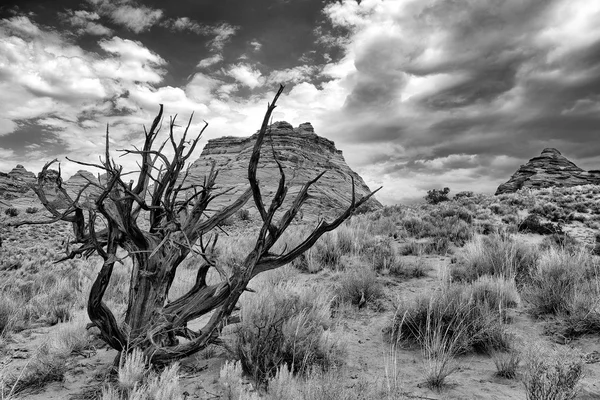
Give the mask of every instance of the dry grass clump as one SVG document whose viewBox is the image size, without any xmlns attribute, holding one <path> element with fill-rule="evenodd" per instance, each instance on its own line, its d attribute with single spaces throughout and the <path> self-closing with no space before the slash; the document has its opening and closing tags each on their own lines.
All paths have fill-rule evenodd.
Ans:
<svg viewBox="0 0 600 400">
<path fill-rule="evenodd" d="M 583 359 L 568 349 L 560 348 L 553 350 L 537 346 L 533 346 L 528 352 L 526 360 L 523 380 L 526 390 L 526 398 L 529 400 L 545 400 L 549 399 L 566 400 L 576 399 L 578 391 L 578 385 L 579 381 L 583 376 Z"/>
<path fill-rule="evenodd" d="M 530 306 L 530 313 L 536 317 L 551 315 L 558 317 L 558 328 L 564 336 L 575 336 L 587 333 L 595 333 L 600 332 L 600 268 L 591 255 L 584 252 L 573 253 L 565 249 L 551 248 L 541 254 L 538 264 L 531 278 L 531 283 L 525 287 L 523 293 Z"/>
<path fill-rule="evenodd" d="M 349 304 L 361 308 L 367 306 L 378 308 L 378 302 L 384 295 L 383 284 L 377 279 L 377 275 L 375 271 L 368 267 L 361 267 L 356 266 L 343 272 L 339 277 L 336 289 L 337 301 L 343 303 Z"/>
<path fill-rule="evenodd" d="M 458 285 L 454 284 L 443 288 L 429 296 L 418 296 L 413 303 L 400 303 L 390 330 L 393 334 L 391 339 L 417 343 L 423 348 L 434 345 L 445 346 L 446 353 L 453 355 L 471 352 L 478 352 L 483 353 L 490 349 L 507 349 L 508 345 L 499 311 L 486 299 L 491 298 L 510 298 L 510 294 L 497 293 L 493 296 L 489 295 L 484 296 L 483 300 L 473 297 L 473 288 L 468 285 Z M 495 286 L 499 291 L 504 289 L 500 286 Z M 435 331 L 430 330 L 435 327 Z"/>
<path fill-rule="evenodd" d="M 496 367 L 496 376 L 508 379 L 516 379 L 518 370 L 520 364 L 522 360 L 522 355 L 518 350 L 511 348 L 510 350 L 504 351 L 491 350 L 490 353 Z"/>
<path fill-rule="evenodd" d="M 223 398 L 229 400 L 350 400 L 369 400 L 373 399 L 388 400 L 400 400 L 406 398 L 399 390 L 386 388 L 369 382 L 361 378 L 349 388 L 348 382 L 342 371 L 335 369 L 324 371 L 317 369 L 313 369 L 303 376 L 293 375 L 286 366 L 280 367 L 274 377 L 268 381 L 268 391 L 260 393 L 244 382 L 242 369 L 239 363 L 233 362 L 226 362 L 220 372 L 220 381 L 224 389 Z"/>
<path fill-rule="evenodd" d="M 457 265 L 452 268 L 452 276 L 454 280 L 470 282 L 484 275 L 503 277 L 510 279 L 514 278 L 519 283 L 526 281 L 536 263 L 537 253 L 534 249 L 516 240 L 513 236 L 505 234 L 494 234 L 489 236 L 475 238 L 467 243 L 459 253 Z"/>
<path fill-rule="evenodd" d="M 233 347 L 236 356 L 240 361 L 243 370 L 259 384 L 264 384 L 275 375 L 280 366 L 287 365 L 295 373 L 304 374 L 316 367 L 326 370 L 339 364 L 343 353 L 342 349 L 330 334 L 331 322 L 330 318 L 332 298 L 328 294 L 306 287 L 298 288 L 298 284 L 283 281 L 278 283 L 268 282 L 255 294 L 247 295 L 242 303 L 241 321 L 236 328 Z"/>
<path fill-rule="evenodd" d="M 176 363 L 169 366 L 159 373 L 157 373 L 148 368 L 142 352 L 137 349 L 135 349 L 123 357 L 119 368 L 117 381 L 114 386 L 107 386 L 102 389 L 102 400 L 181 400 L 184 398 L 179 387 L 179 365 Z"/>
</svg>

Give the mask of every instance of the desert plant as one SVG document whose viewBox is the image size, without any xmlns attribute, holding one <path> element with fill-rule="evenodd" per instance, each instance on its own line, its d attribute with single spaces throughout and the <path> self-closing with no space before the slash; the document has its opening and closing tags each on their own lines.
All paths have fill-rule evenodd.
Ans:
<svg viewBox="0 0 600 400">
<path fill-rule="evenodd" d="M 450 189 L 446 187 L 445 188 L 441 190 L 437 189 L 432 189 L 428 191 L 427 190 L 427 195 L 425 197 L 426 202 L 430 204 L 437 204 L 449 200 L 448 195 L 450 191 Z"/>
<path fill-rule="evenodd" d="M 345 303 L 351 304 L 360 308 L 370 305 L 374 305 L 374 302 L 383 297 L 384 293 L 382 283 L 377 280 L 377 275 L 373 269 L 367 267 L 362 269 L 354 268 L 344 272 L 339 279 L 337 290 L 338 301 Z"/>
<path fill-rule="evenodd" d="M 19 210 L 17 208 L 11 207 L 9 208 L 8 208 L 4 211 L 5 215 L 9 216 L 10 217 L 14 217 L 18 215 L 19 214 Z"/>
<path fill-rule="evenodd" d="M 496 376 L 508 379 L 515 379 L 517 376 L 517 372 L 522 359 L 521 353 L 517 350 L 512 348 L 507 351 L 502 351 L 492 350 L 490 354 L 493 360 L 496 367 Z"/>
<path fill-rule="evenodd" d="M 30 214 L 34 214 L 38 212 L 40 210 L 36 207 L 27 207 L 26 209 L 26 213 Z"/>
<path fill-rule="evenodd" d="M 240 209 L 237 213 L 239 220 L 244 221 L 249 221 L 251 220 L 250 213 L 248 209 Z"/>
<path fill-rule="evenodd" d="M 572 253 L 566 249 L 557 249 L 551 248 L 541 255 L 537 268 L 531 279 L 531 283 L 524 287 L 523 296 L 530 304 L 530 312 L 535 316 L 554 315 L 558 317 L 553 328 L 558 330 L 562 335 L 571 337 L 583 334 L 600 332 L 600 270 L 590 255 L 583 251 Z"/>
<path fill-rule="evenodd" d="M 236 307 L 236 303 L 251 279 L 261 273 L 287 264 L 314 245 L 323 234 L 336 228 L 373 194 L 356 201 L 352 182 L 351 205 L 332 222 L 322 221 L 300 244 L 279 254 L 271 251 L 309 196 L 308 191 L 324 172 L 303 186 L 286 212 L 279 211 L 287 193 L 285 174 L 281 166 L 279 186 L 269 206 L 265 206 L 257 178 L 261 148 L 268 130 L 268 124 L 276 102 L 284 89 L 282 85 L 267 109 L 248 164 L 249 187 L 238 199 L 213 212 L 209 206 L 215 195 L 217 171 L 214 166 L 201 184 L 190 183 L 185 172 L 186 162 L 193 153 L 206 124 L 198 136 L 188 141 L 187 134 L 192 118 L 178 142 L 175 138 L 176 118 L 170 119 L 168 137 L 158 149 L 153 147 L 160 130 L 163 109 L 162 105 L 149 130 L 144 130 L 144 144 L 140 149 L 124 150 L 124 154 L 140 157 L 137 182 L 134 186 L 111 157 L 107 128 L 104 159 L 98 164 L 83 162 L 76 163 L 98 168 L 106 173 L 107 182 L 95 184 L 99 190 L 94 209 L 84 211 L 78 200 L 82 192 L 73 199 L 62 185 L 59 170 L 56 189 L 67 204 L 59 211 L 46 196 L 44 183 L 55 160 L 46 164 L 32 187 L 44 206 L 54 217 L 46 223 L 52 223 L 60 220 L 72 223 L 74 232 L 71 251 L 64 259 L 97 254 L 103 259 L 103 265 L 91 288 L 87 309 L 91 321 L 100 330 L 102 339 L 110 346 L 120 352 L 126 348 L 141 347 L 151 364 L 166 364 L 202 350 L 217 340 L 224 325 Z M 208 237 L 213 230 L 243 207 L 252 197 L 262 225 L 257 235 L 255 244 L 239 266 L 227 272 L 207 256 L 199 267 L 195 284 L 185 295 L 170 303 L 165 303 L 177 269 L 198 243 L 204 256 L 216 242 L 216 234 Z M 124 249 L 133 260 L 127 308 L 123 324 L 119 323 L 103 299 L 116 263 L 120 262 L 119 249 Z M 199 331 L 189 330 L 187 323 L 211 312 L 211 317 Z M 223 273 L 219 283 L 208 284 L 205 278 L 211 268 Z M 174 156 L 170 160 L 161 150 L 170 143 Z M 148 214 L 148 227 L 139 223 L 143 210 Z M 18 226 L 39 221 L 23 221 L 12 224 Z M 176 336 L 188 338 L 187 342 L 179 343 Z M 190 196 L 182 196 L 187 189 L 194 193 Z M 276 212 L 282 217 L 275 221 Z M 124 330 L 125 324 L 129 331 L 127 335 Z"/>
<path fill-rule="evenodd" d="M 503 277 L 509 279 L 516 279 L 517 283 L 521 284 L 529 279 L 531 272 L 535 267 L 538 253 L 528 246 L 516 241 L 512 235 L 493 234 L 485 237 L 478 237 L 466 243 L 457 258 L 457 264 L 452 269 L 452 279 L 463 281 L 472 281 L 484 275 Z"/>
<path fill-rule="evenodd" d="M 417 343 L 423 348 L 426 344 L 423 340 L 431 340 L 442 341 L 452 345 L 452 354 L 458 354 L 470 352 L 487 352 L 490 348 L 499 349 L 508 349 L 508 343 L 501 320 L 498 316 L 498 310 L 490 308 L 488 304 L 478 304 L 473 298 L 470 286 L 462 285 L 451 285 L 430 295 L 419 296 L 411 303 L 401 302 L 399 306 L 392 324 L 389 328 L 393 339 Z M 440 337 L 436 338 L 429 337 L 428 329 L 434 325 Z"/>
<path fill-rule="evenodd" d="M 523 382 L 526 389 L 526 395 L 528 400 L 546 400 L 550 399 L 563 400 L 571 400 L 576 398 L 578 390 L 577 384 L 583 375 L 583 362 L 581 358 L 571 352 L 567 349 L 554 350 L 542 349 L 538 346 L 533 346 L 529 352 L 525 364 L 525 370 Z"/>
<path fill-rule="evenodd" d="M 241 321 L 236 327 L 233 349 L 244 371 L 260 384 L 264 384 L 273 377 L 281 366 L 286 365 L 295 373 L 305 374 L 314 367 L 327 369 L 339 363 L 340 349 L 335 342 L 330 339 L 327 331 L 330 325 L 330 313 L 331 299 L 327 295 L 308 288 L 297 290 L 292 282 L 281 282 L 273 284 L 267 284 L 260 293 L 247 297 L 242 304 Z"/>
</svg>

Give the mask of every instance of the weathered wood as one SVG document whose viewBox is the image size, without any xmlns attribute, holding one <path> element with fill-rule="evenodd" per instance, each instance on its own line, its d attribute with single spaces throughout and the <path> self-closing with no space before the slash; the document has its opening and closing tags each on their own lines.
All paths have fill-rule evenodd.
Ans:
<svg viewBox="0 0 600 400">
<path fill-rule="evenodd" d="M 312 246 L 323 234 L 336 228 L 376 191 L 357 201 L 352 180 L 352 203 L 332 222 L 323 221 L 295 248 L 275 256 L 271 249 L 289 226 L 308 197 L 311 186 L 321 178 L 323 172 L 304 185 L 287 210 L 275 222 L 275 215 L 282 206 L 288 192 L 284 170 L 278 162 L 280 179 L 275 195 L 267 209 L 263 201 L 257 176 L 260 154 L 273 110 L 285 87 L 281 86 L 267 109 L 248 164 L 249 189 L 226 207 L 207 215 L 210 202 L 221 193 L 215 193 L 215 184 L 218 173 L 214 167 L 201 185 L 186 185 L 186 164 L 206 127 L 193 139 L 187 140 L 190 119 L 180 140 L 176 141 L 174 132 L 176 117 L 170 118 L 168 136 L 157 149 L 154 145 L 160 131 L 163 112 L 162 104 L 149 132 L 144 128 L 145 139 L 143 148 L 122 151 L 140 157 L 137 185 L 123 180 L 122 168 L 110 158 L 109 131 L 107 127 L 104 159 L 98 164 L 85 163 L 102 169 L 108 178 L 104 184 L 93 184 L 101 189 L 93 209 L 89 209 L 87 218 L 78 202 L 81 192 L 73 200 L 62 188 L 59 175 L 58 188 L 69 204 L 65 211 L 59 211 L 48 201 L 43 184 L 47 170 L 56 160 L 47 164 L 39 175 L 35 190 L 44 206 L 54 217 L 50 222 L 61 220 L 73 223 L 75 234 L 74 244 L 80 245 L 68 254 L 66 258 L 96 254 L 103 258 L 103 264 L 92 286 L 88 303 L 88 314 L 93 324 L 99 328 L 104 341 L 118 351 L 140 347 L 152 363 L 163 364 L 183 358 L 218 342 L 221 329 L 230 322 L 238 301 L 251 279 L 258 274 L 290 262 Z M 212 231 L 243 207 L 251 197 L 260 213 L 262 224 L 254 245 L 241 265 L 225 276 L 222 268 L 207 255 Z M 127 330 L 120 326 L 103 298 L 118 260 L 117 249 L 125 250 L 133 263 L 125 322 Z M 196 242 L 200 243 L 203 262 L 198 265 L 195 285 L 186 294 L 167 304 L 168 295 L 178 267 L 194 249 Z M 196 333 L 187 328 L 187 323 L 212 312 L 209 321 Z M 150 228 L 142 231 L 137 222 L 141 209 L 149 213 Z M 220 282 L 208 285 L 205 278 L 212 267 L 223 276 Z M 169 159 L 161 152 L 169 142 L 174 155 Z M 185 199 L 179 198 L 185 190 L 193 190 L 194 194 Z M 187 343 L 178 343 L 176 335 L 188 339 Z M 216 234 L 211 241 L 213 250 L 217 239 Z M 97 221 L 103 229 L 96 230 Z"/>
</svg>

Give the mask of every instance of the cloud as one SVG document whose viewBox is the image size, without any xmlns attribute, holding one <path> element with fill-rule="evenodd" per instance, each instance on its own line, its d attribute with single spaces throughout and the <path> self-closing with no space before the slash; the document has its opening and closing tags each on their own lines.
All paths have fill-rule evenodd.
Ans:
<svg viewBox="0 0 600 400">
<path fill-rule="evenodd" d="M 276 84 L 279 83 L 285 84 L 286 83 L 297 83 L 311 80 L 312 76 L 316 73 L 318 67 L 306 65 L 298 66 L 281 70 L 275 70 L 270 73 L 267 79 L 267 82 Z"/>
<path fill-rule="evenodd" d="M 77 34 L 81 34 L 85 33 L 97 36 L 104 36 L 112 34 L 112 30 L 95 21 L 96 21 L 101 17 L 95 12 L 90 12 L 82 10 L 74 11 L 68 10 L 63 13 L 59 13 L 59 16 L 64 20 L 77 29 Z"/>
<path fill-rule="evenodd" d="M 213 65 L 223 61 L 223 56 L 220 54 L 215 54 L 207 58 L 201 60 L 197 65 L 197 67 L 202 68 L 206 68 Z"/>
<path fill-rule="evenodd" d="M 261 47 L 262 49 L 262 44 L 256 40 L 254 40 L 250 42 L 250 44 L 254 49 L 254 51 L 260 51 Z"/>
<path fill-rule="evenodd" d="M 215 36 L 209 43 L 210 48 L 215 51 L 219 51 L 222 50 L 229 38 L 233 36 L 238 31 L 239 27 L 231 25 L 227 23 L 222 23 L 212 28 L 212 31 Z"/>
<path fill-rule="evenodd" d="M 136 33 L 140 33 L 148 30 L 153 26 L 159 23 L 163 16 L 163 11 L 159 9 L 155 9 L 142 5 L 138 6 L 133 2 L 125 1 L 117 2 L 109 0 L 89 0 L 87 1 L 96 7 L 96 11 L 101 15 L 107 16 L 116 24 L 123 26 Z"/>
<path fill-rule="evenodd" d="M 262 86 L 264 83 L 264 78 L 259 70 L 255 69 L 251 66 L 247 64 L 240 63 L 232 66 L 224 72 L 232 77 L 237 81 L 246 86 L 252 89 Z"/>
<path fill-rule="evenodd" d="M 600 28 L 596 22 L 600 16 L 600 4 L 585 1 L 550 0 L 453 1 L 437 0 L 426 2 L 407 0 L 393 2 L 376 0 L 358 1 L 345 0 L 328 4 L 323 11 L 334 29 L 343 29 L 348 33 L 323 40 L 323 44 L 342 47 L 344 56 L 323 66 L 320 75 L 330 83 L 319 89 L 315 99 L 333 97 L 334 90 L 344 98 L 342 107 L 333 107 L 328 114 L 315 114 L 317 131 L 345 144 L 346 159 L 369 179 L 385 184 L 383 197 L 400 199 L 417 193 L 421 189 L 411 181 L 422 181 L 431 185 L 446 179 L 462 187 L 471 185 L 471 190 L 492 191 L 522 163 L 550 144 L 587 162 L 587 158 L 600 154 L 600 144 L 595 139 L 600 99 Z M 407 192 L 397 189 L 398 170 L 407 179 L 402 180 L 411 188 Z M 498 175 L 498 163 L 502 164 L 502 174 Z"/>
</svg>

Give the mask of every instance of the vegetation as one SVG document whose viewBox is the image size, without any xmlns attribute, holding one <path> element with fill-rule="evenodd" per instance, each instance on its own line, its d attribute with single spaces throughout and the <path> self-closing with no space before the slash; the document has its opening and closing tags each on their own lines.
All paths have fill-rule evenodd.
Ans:
<svg viewBox="0 0 600 400">
<path fill-rule="evenodd" d="M 430 204 L 437 204 L 449 200 L 448 195 L 450 191 L 450 189 L 446 187 L 441 190 L 439 189 L 432 189 L 428 191 L 426 196 L 425 197 L 426 202 Z"/>
<path fill-rule="evenodd" d="M 42 203 L 54 218 L 41 223 L 51 223 L 62 220 L 73 224 L 73 247 L 63 260 L 98 254 L 104 262 L 91 288 L 87 309 L 91 323 L 100 330 L 102 339 L 111 347 L 119 352 L 140 348 L 150 364 L 163 365 L 184 358 L 215 343 L 251 279 L 263 272 L 281 267 L 311 248 L 324 233 L 334 230 L 373 194 L 355 200 L 353 183 L 351 205 L 332 222 L 323 221 L 296 246 L 276 256 L 271 250 L 293 220 L 308 197 L 308 190 L 325 172 L 305 184 L 283 216 L 275 223 L 275 213 L 279 211 L 287 194 L 285 173 L 281 167 L 279 187 L 269 206 L 265 206 L 256 175 L 262 147 L 271 115 L 283 90 L 282 85 L 267 110 L 248 165 L 249 189 L 235 201 L 220 210 L 210 211 L 209 205 L 214 196 L 217 171 L 213 168 L 203 184 L 187 186 L 185 167 L 207 125 L 202 130 L 199 135 L 189 141 L 187 136 L 191 118 L 179 141 L 175 139 L 175 117 L 169 121 L 169 136 L 158 149 L 154 145 L 160 129 L 162 106 L 149 131 L 145 131 L 145 141 L 141 149 L 125 150 L 124 154 L 140 156 L 137 182 L 134 186 L 111 157 L 107 130 L 104 159 L 99 164 L 77 163 L 102 169 L 108 178 L 105 184 L 94 184 L 100 192 L 92 209 L 84 210 L 78 200 L 83 190 L 73 199 L 61 185 L 60 170 L 56 188 L 66 203 L 66 209 L 60 211 L 55 203 L 48 201 L 43 183 L 49 168 L 56 160 L 45 165 L 38 177 L 38 183 L 32 187 Z M 211 232 L 240 210 L 251 197 L 263 222 L 254 245 L 242 262 L 227 272 L 207 255 L 216 244 L 217 236 Z M 103 300 L 116 264 L 122 260 L 117 250 L 124 250 L 133 262 L 125 320 L 119 323 L 114 313 Z M 165 303 L 178 268 L 188 255 L 198 252 L 205 260 L 197 269 L 196 282 L 187 293 L 170 303 Z M 192 331 L 186 323 L 210 313 L 211 317 L 199 331 Z M 210 270 L 217 270 L 223 279 L 211 284 L 205 280 Z M 170 142 L 174 156 L 169 160 L 161 151 Z M 148 213 L 149 228 L 145 227 L 138 221 L 143 211 Z M 181 201 L 184 190 L 192 190 L 194 194 Z M 22 221 L 12 225 L 19 226 L 40 221 Z M 178 337 L 188 340 L 180 344 Z M 200 250 L 194 249 L 197 242 Z"/>
</svg>

